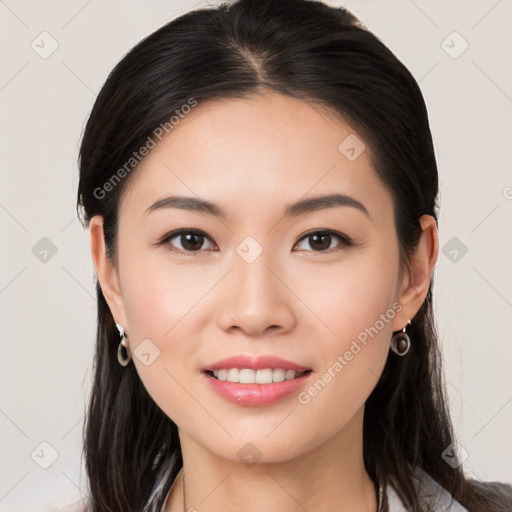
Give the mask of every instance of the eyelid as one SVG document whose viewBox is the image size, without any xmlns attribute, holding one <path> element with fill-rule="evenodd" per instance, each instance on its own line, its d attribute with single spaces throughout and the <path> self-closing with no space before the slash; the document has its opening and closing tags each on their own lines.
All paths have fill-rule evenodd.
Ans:
<svg viewBox="0 0 512 512">
<path fill-rule="evenodd" d="M 317 229 L 310 231 L 300 237 L 294 247 L 299 243 L 306 239 L 315 234 L 326 234 L 337 238 L 342 242 L 339 244 L 342 248 L 344 247 L 348 247 L 356 245 L 355 240 L 350 237 L 349 236 L 335 230 L 329 229 Z M 322 251 L 316 251 L 312 250 L 306 251 L 318 254 L 329 254 L 341 249 L 335 247 L 335 248 L 330 249 Z"/>
<path fill-rule="evenodd" d="M 356 241 L 347 235 L 335 230 L 324 228 L 325 229 L 319 228 L 310 231 L 302 235 L 293 246 L 294 247 L 305 239 L 315 234 L 326 234 L 338 238 L 341 242 L 341 247 L 348 247 L 356 245 Z M 168 232 L 155 243 L 156 246 L 168 245 L 169 241 L 174 238 L 183 234 L 192 234 L 201 236 L 216 245 L 210 236 L 202 230 L 197 228 L 181 228 Z M 205 250 L 189 251 L 178 249 L 168 249 L 169 251 L 174 252 L 190 254 L 196 254 L 204 251 Z M 318 254 L 329 254 L 341 249 L 334 248 L 329 250 L 319 251 L 309 250 L 305 252 L 310 252 Z"/>
<path fill-rule="evenodd" d="M 200 236 L 209 240 L 214 243 L 210 236 L 202 230 L 195 228 L 180 228 L 175 230 L 174 230 L 167 233 L 156 242 L 155 245 L 160 246 L 164 245 L 168 245 L 170 240 L 184 234 L 192 234 Z M 167 249 L 173 252 L 192 254 L 196 254 L 203 251 L 185 251 L 177 248 L 175 249 Z"/>
</svg>

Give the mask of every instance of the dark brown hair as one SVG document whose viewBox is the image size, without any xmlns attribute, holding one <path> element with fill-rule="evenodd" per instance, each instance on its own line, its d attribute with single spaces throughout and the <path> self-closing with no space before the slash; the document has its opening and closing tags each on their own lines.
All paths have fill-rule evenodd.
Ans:
<svg viewBox="0 0 512 512">
<path fill-rule="evenodd" d="M 438 175 L 426 108 L 420 89 L 409 71 L 377 37 L 365 28 L 348 10 L 306 0 L 241 0 L 228 5 L 192 11 L 168 23 L 135 46 L 113 69 L 97 97 L 83 134 L 79 162 L 78 211 L 86 227 L 92 216 L 102 215 L 109 258 L 115 263 L 119 198 L 138 166 L 125 164 L 150 139 L 158 143 L 155 131 L 192 100 L 197 102 L 230 97 L 244 98 L 265 88 L 325 106 L 351 126 L 371 149 L 373 168 L 392 195 L 401 259 L 405 266 L 422 233 L 418 220 L 424 213 L 437 219 Z M 383 374 L 366 403 L 363 430 L 363 455 L 366 468 L 373 481 L 391 485 L 411 511 L 422 511 L 413 479 L 414 468 L 420 467 L 472 512 L 512 510 L 510 488 L 499 484 L 485 484 L 466 479 L 461 466 L 453 468 L 440 455 L 455 440 L 448 410 L 433 314 L 432 282 L 426 298 L 408 331 L 413 347 L 403 359 L 390 352 Z M 100 286 L 97 282 L 98 314 L 94 380 L 84 428 L 84 453 L 90 489 L 90 512 L 159 510 L 183 462 L 175 423 L 156 405 L 143 386 L 133 364 L 123 368 L 117 362 L 118 333 Z"/>
</svg>

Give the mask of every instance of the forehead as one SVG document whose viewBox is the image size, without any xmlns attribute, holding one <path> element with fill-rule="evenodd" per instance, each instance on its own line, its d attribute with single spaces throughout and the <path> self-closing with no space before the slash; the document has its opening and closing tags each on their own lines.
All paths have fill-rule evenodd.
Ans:
<svg viewBox="0 0 512 512">
<path fill-rule="evenodd" d="M 389 207 L 390 197 L 372 168 L 369 149 L 360 136 L 345 122 L 320 105 L 276 93 L 269 92 L 244 98 L 229 98 L 200 103 L 180 119 L 163 139 L 140 164 L 122 200 L 121 209 L 146 209 L 157 199 L 171 193 L 197 196 L 228 205 L 225 209 L 263 205 L 268 209 L 292 202 L 304 196 L 336 192 L 350 194 L 360 200 L 370 201 L 370 208 L 379 209 Z"/>
</svg>

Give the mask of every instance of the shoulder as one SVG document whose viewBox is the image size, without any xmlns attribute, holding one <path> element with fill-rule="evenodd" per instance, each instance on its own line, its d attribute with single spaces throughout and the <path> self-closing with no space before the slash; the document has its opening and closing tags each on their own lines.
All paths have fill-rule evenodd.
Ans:
<svg viewBox="0 0 512 512">
<path fill-rule="evenodd" d="M 452 498 L 448 491 L 442 487 L 425 472 L 420 468 L 416 468 L 414 474 L 416 485 L 418 490 L 418 494 L 421 504 L 425 506 L 425 510 L 432 510 L 436 512 L 469 512 L 468 509 Z M 389 508 L 389 512 L 407 512 L 407 509 L 392 487 L 388 486 L 387 491 Z"/>
</svg>

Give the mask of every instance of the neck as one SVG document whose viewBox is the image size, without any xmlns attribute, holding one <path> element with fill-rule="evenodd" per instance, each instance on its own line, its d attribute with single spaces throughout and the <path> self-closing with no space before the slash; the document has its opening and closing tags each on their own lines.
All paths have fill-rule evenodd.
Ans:
<svg viewBox="0 0 512 512">
<path fill-rule="evenodd" d="M 259 462 L 250 466 L 235 460 L 226 459 L 215 454 L 196 443 L 180 430 L 180 440 L 183 458 L 183 468 L 172 489 L 165 507 L 165 512 L 183 512 L 183 474 L 185 478 L 185 511 L 194 510 L 205 512 L 228 512 L 232 511 L 257 512 L 270 509 L 291 512 L 300 509 L 310 512 L 352 511 L 373 512 L 377 510 L 377 497 L 374 484 L 364 468 L 362 445 L 362 427 L 363 409 L 343 429 L 326 442 L 290 460 L 275 462 Z"/>
</svg>

